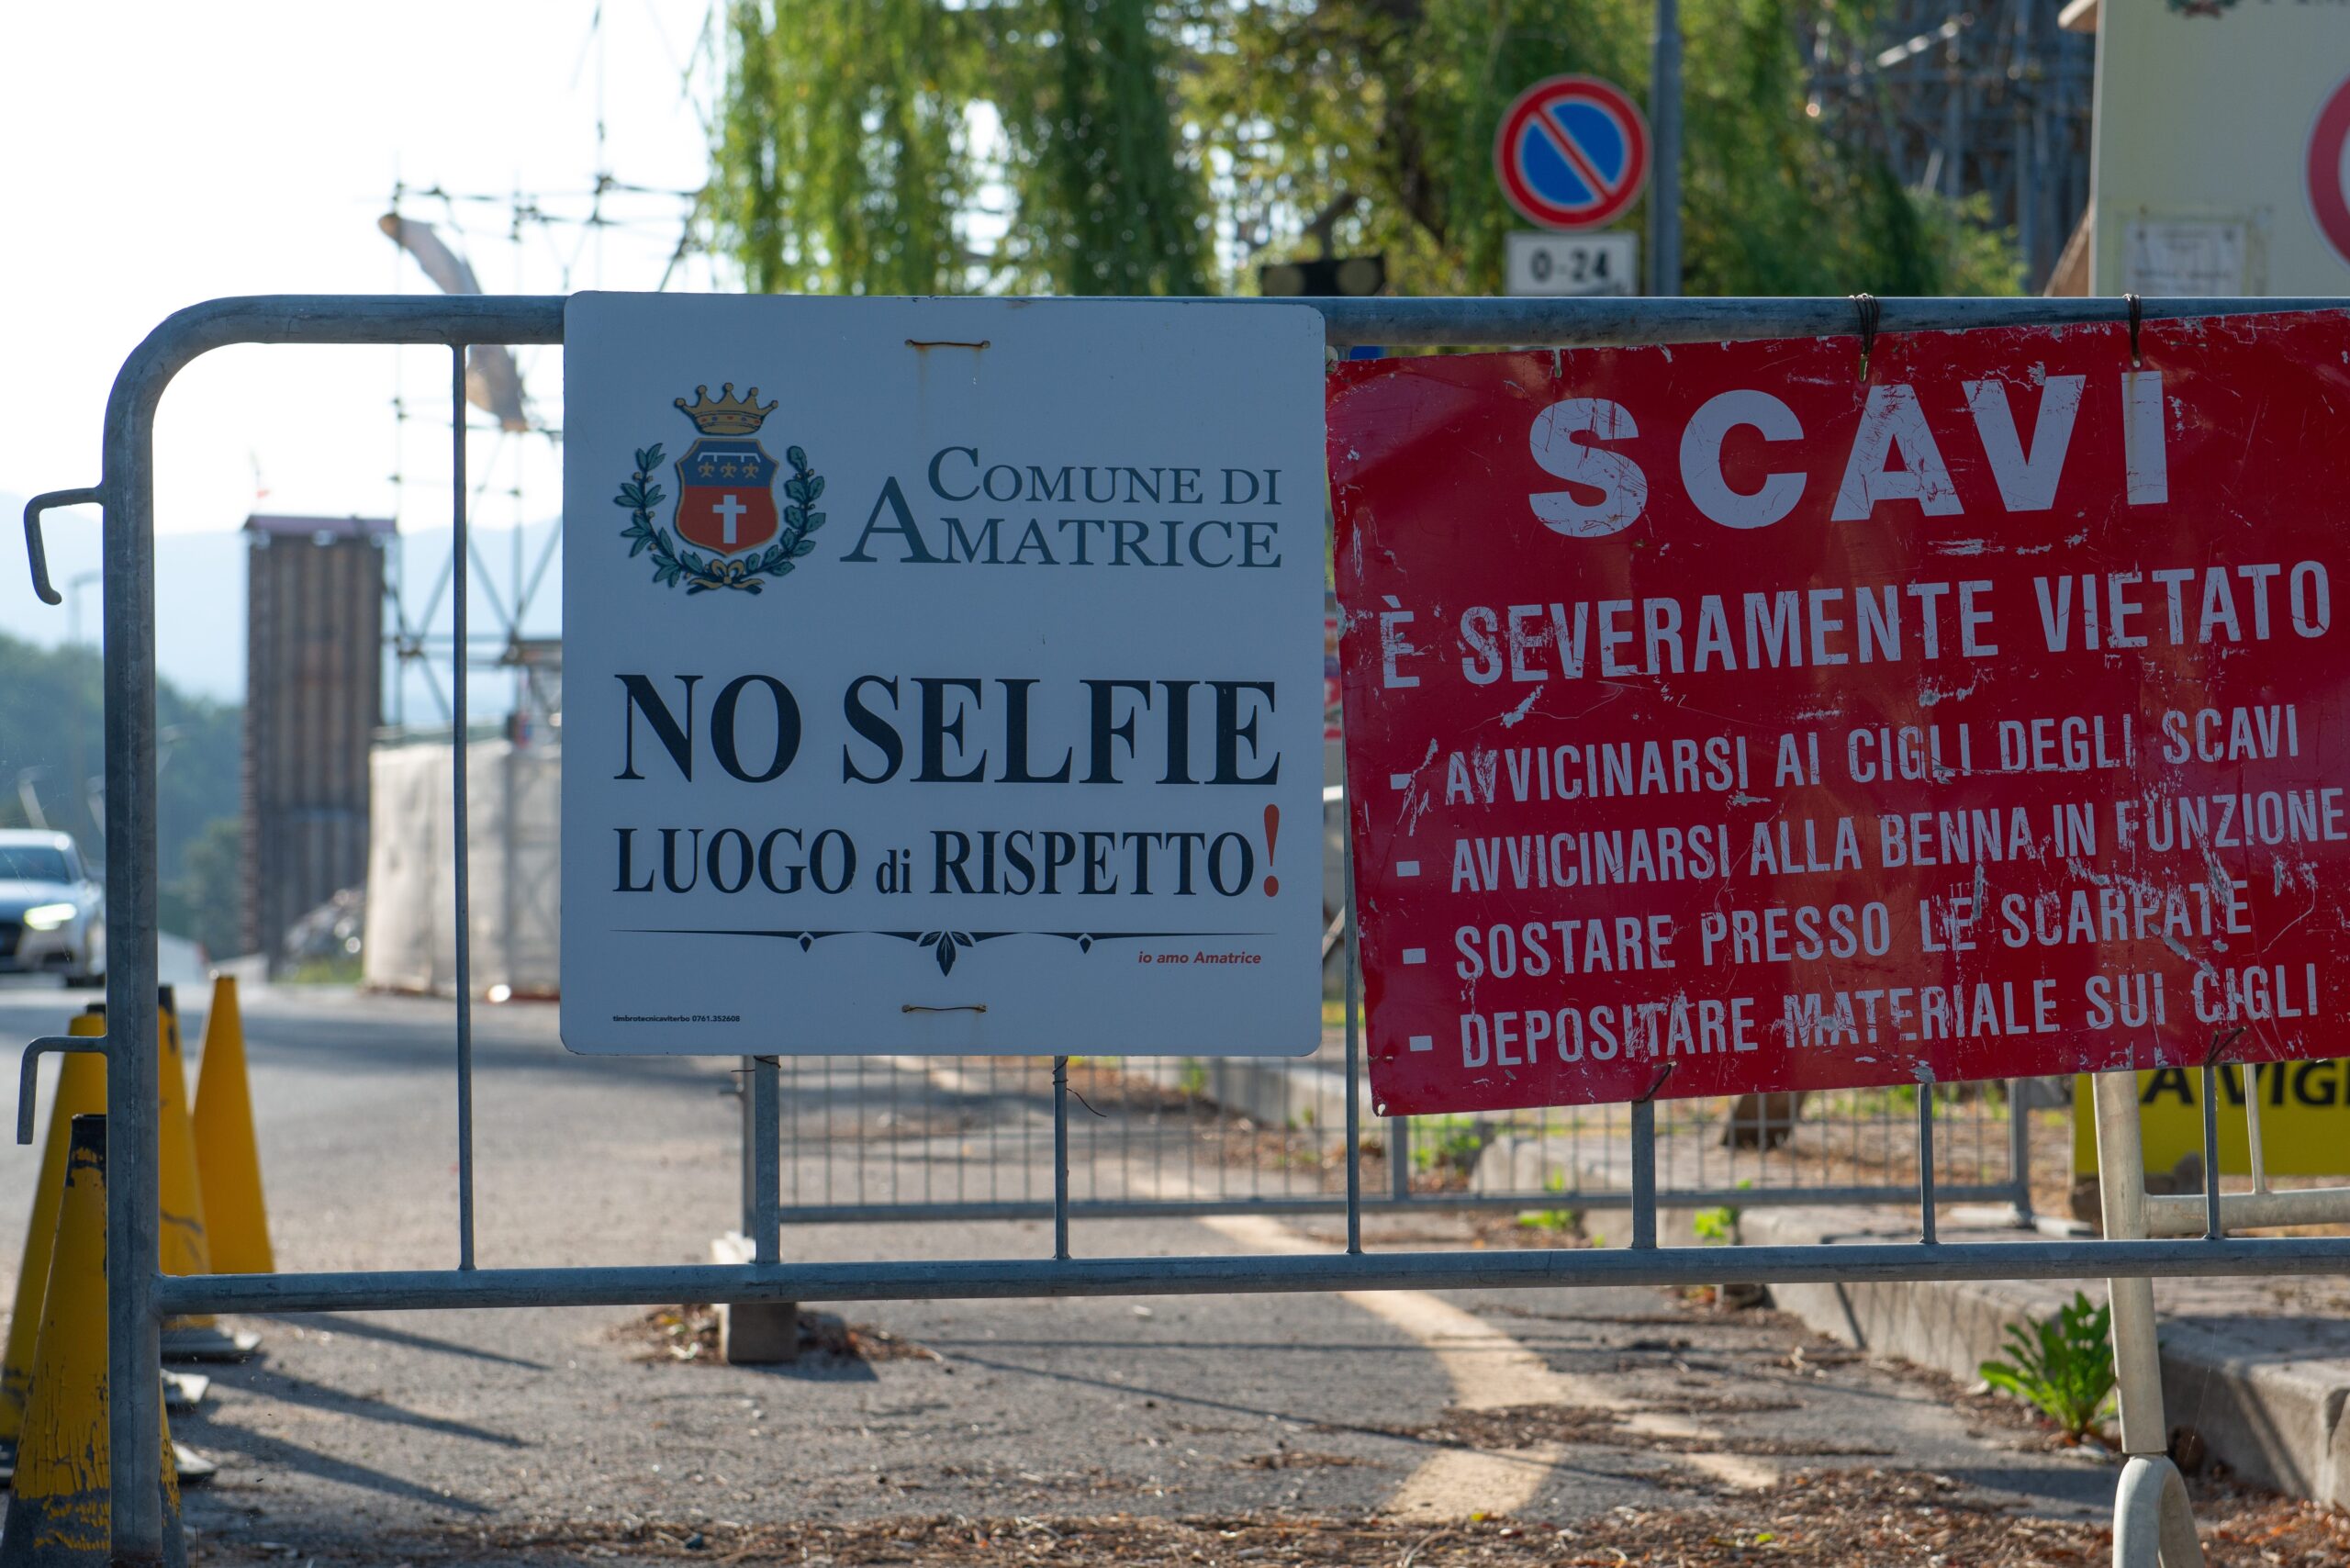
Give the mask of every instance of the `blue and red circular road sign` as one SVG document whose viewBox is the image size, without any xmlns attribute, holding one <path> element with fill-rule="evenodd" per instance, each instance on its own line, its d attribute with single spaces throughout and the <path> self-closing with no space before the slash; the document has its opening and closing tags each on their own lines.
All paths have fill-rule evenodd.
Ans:
<svg viewBox="0 0 2350 1568">
<path fill-rule="evenodd" d="M 2322 106 L 2311 132 L 2305 157 L 2305 187 L 2311 212 L 2321 231 L 2340 258 L 2350 263 L 2350 79 L 2346 79 L 2333 89 Z"/>
<path fill-rule="evenodd" d="M 1552 230 L 1586 230 L 1610 221 L 1636 201 L 1646 178 L 1649 160 L 1648 129 L 1640 111 L 1620 89 L 1604 81 L 1577 74 L 1548 78 L 1521 94 L 1504 117 L 1495 140 L 1494 162 L 1501 186 L 1511 204 L 1530 221 Z"/>
</svg>

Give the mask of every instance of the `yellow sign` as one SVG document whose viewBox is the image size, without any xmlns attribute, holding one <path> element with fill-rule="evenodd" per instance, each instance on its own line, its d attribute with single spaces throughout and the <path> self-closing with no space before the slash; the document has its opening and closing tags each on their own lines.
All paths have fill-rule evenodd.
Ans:
<svg viewBox="0 0 2350 1568">
<path fill-rule="evenodd" d="M 2265 1169 L 2270 1175 L 2324 1176 L 2350 1174 L 2350 1058 L 2261 1064 L 2251 1070 L 2260 1110 Z M 2203 1146 L 2202 1075 L 2199 1069 L 2167 1069 L 2137 1074 L 2146 1170 L 2157 1173 L 2169 1171 L 2185 1154 L 2200 1154 Z M 2249 1174 L 2250 1167 L 2242 1068 L 2225 1067 L 2215 1075 L 2219 1092 L 2218 1133 L 2221 1171 L 2226 1174 Z M 2078 1177 L 2098 1171 L 2091 1079 L 2084 1074 L 2075 1080 L 2074 1169 Z"/>
</svg>

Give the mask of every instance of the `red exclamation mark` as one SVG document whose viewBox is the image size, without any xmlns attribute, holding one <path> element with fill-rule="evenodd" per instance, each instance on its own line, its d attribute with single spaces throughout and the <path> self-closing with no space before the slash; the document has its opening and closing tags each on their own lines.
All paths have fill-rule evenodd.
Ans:
<svg viewBox="0 0 2350 1568">
<path fill-rule="evenodd" d="M 1279 829 L 1280 812 L 1278 806 L 1268 805 L 1263 812 L 1267 841 L 1267 862 L 1269 868 L 1273 861 Z M 1276 895 L 1280 886 L 1278 878 L 1269 872 L 1263 883 L 1263 890 L 1268 898 Z"/>
</svg>

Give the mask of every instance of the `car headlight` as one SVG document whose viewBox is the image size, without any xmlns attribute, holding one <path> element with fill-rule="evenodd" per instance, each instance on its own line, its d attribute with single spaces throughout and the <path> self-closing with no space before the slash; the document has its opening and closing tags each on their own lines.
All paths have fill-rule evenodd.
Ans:
<svg viewBox="0 0 2350 1568">
<path fill-rule="evenodd" d="M 77 905 L 71 902 L 56 902 L 31 907 L 25 912 L 22 918 L 26 926 L 36 931 L 50 931 L 65 925 L 78 914 Z"/>
</svg>

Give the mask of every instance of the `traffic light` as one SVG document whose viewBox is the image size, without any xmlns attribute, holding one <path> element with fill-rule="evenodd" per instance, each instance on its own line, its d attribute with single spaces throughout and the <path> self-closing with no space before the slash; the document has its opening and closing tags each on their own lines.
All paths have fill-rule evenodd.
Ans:
<svg viewBox="0 0 2350 1568">
<path fill-rule="evenodd" d="M 1262 264 L 1259 270 L 1260 294 L 1266 297 L 1366 297 L 1381 293 L 1386 281 L 1383 254 L 1323 258 Z"/>
</svg>

